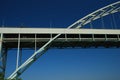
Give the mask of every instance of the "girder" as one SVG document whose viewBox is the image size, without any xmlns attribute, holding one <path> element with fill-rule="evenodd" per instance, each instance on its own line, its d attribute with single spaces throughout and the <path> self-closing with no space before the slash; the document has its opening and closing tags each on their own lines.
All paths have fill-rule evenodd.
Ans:
<svg viewBox="0 0 120 80">
<path fill-rule="evenodd" d="M 19 34 L 19 33 L 24 35 L 27 34 L 32 34 L 30 35 L 35 34 L 42 34 L 40 35 L 45 34 L 60 34 L 58 33 L 65 34 L 120 34 L 120 30 L 118 29 L 73 29 L 59 28 L 51 28 L 53 29 L 49 28 L 0 28 L 0 33 L 12 35 L 14 34 Z M 14 37 L 18 38 L 18 36 L 13 36 Z M 12 37 L 11 35 L 11 39 Z M 5 39 L 5 36 L 4 37 Z"/>
<path fill-rule="evenodd" d="M 70 42 L 73 46 L 74 42 L 80 42 L 80 43 L 84 41 L 89 41 L 87 42 L 91 41 L 92 43 L 93 39 L 98 42 L 99 41 L 105 42 L 105 38 L 107 38 L 107 41 L 118 41 L 120 34 L 120 30 L 102 29 L 70 29 L 66 30 L 62 29 L 61 32 L 62 35 L 61 35 L 56 39 L 52 43 L 51 47 L 59 47 L 63 46 L 70 47 Z M 37 31 L 35 30 L 33 31 L 35 32 L 29 33 L 22 32 L 23 29 L 24 31 L 24 28 L 22 28 L 20 33 L 19 34 L 19 29 L 17 30 L 18 32 L 16 33 L 12 33 L 14 34 L 7 32 L 7 35 L 6 32 L 2 32 L 5 34 L 3 34 L 4 36 L 3 41 L 4 45 L 8 48 L 18 48 L 18 54 L 19 52 L 19 45 L 22 48 L 31 48 L 35 49 L 36 52 L 36 47 L 41 47 L 53 37 L 58 34 L 59 27 L 57 30 L 56 28 L 54 33 L 54 27 L 53 29 L 53 33 L 48 33 L 50 32 L 49 29 L 42 29 L 44 28 L 40 29 L 41 28 L 37 29 L 40 32 L 36 34 Z M 7 30 L 11 32 L 8 27 Z M 27 30 L 25 31 L 29 32 L 29 30 Z M 69 45 L 64 45 L 66 43 Z M 77 47 L 81 47 L 81 45 L 80 45 Z M 56 45 L 54 46 L 52 46 L 52 45 Z M 48 32 L 43 32 L 46 31 Z M 30 29 L 32 29 L 31 27 Z M 20 40 L 20 44 L 19 42 Z M 65 31 L 67 32 L 64 32 Z"/>
</svg>

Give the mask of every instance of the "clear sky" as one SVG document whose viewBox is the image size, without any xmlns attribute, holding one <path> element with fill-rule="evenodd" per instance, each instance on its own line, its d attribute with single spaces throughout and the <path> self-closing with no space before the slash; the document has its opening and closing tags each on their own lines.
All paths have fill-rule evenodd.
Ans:
<svg viewBox="0 0 120 80">
<path fill-rule="evenodd" d="M 25 71 L 21 77 L 25 80 L 120 80 L 120 48 L 108 48 L 110 49 L 102 48 L 97 48 L 99 49 L 92 48 L 82 49 L 78 48 L 80 49 L 50 49 L 26 71 Z M 22 26 L 29 27 L 50 27 L 50 23 L 52 23 L 52 27 L 66 27 L 68 26 L 77 20 L 94 11 L 98 9 L 114 2 L 118 1 L 120 0 L 0 0 L 0 25 L 2 25 L 4 20 L 4 26 L 11 26 L 18 27 L 22 25 Z M 10 74 L 15 68 L 15 63 L 16 51 L 12 50 L 8 52 L 8 57 L 7 72 L 6 70 L 7 75 L 6 76 L 10 75 Z M 24 50 L 23 53 L 23 58 L 24 60 L 33 53 L 33 50 Z"/>
</svg>

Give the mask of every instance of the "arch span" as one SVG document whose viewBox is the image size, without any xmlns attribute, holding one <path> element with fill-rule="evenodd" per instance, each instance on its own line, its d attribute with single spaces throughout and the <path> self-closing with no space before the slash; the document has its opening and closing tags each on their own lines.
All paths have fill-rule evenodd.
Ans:
<svg viewBox="0 0 120 80">
<path fill-rule="evenodd" d="M 111 14 L 118 12 L 120 12 L 120 1 L 116 2 L 106 6 L 95 11 L 82 18 L 75 22 L 67 28 L 78 28 L 82 27 L 87 24 L 90 23 L 90 22 L 100 18 L 108 15 Z"/>
</svg>

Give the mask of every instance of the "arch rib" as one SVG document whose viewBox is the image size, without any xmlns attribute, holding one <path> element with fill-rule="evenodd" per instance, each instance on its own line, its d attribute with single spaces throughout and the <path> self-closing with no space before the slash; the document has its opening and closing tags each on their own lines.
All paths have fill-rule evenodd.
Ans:
<svg viewBox="0 0 120 80">
<path fill-rule="evenodd" d="M 103 17 L 108 15 L 111 14 L 115 13 L 120 11 L 120 1 L 113 3 L 109 5 L 99 9 L 95 11 L 80 19 L 68 27 L 69 28 L 78 28 L 82 27 L 87 24 L 90 23 L 91 19 L 93 21 L 100 18 L 102 16 Z"/>
</svg>

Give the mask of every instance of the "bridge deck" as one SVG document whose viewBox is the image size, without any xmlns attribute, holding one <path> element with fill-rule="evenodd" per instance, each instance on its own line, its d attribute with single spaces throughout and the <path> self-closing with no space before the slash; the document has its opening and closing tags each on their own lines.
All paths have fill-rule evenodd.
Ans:
<svg viewBox="0 0 120 80">
<path fill-rule="evenodd" d="M 35 47 L 35 41 L 37 45 L 36 45 L 37 47 L 41 47 L 43 45 L 53 37 L 58 34 L 61 33 L 63 33 L 52 43 L 51 43 L 50 47 L 81 47 L 96 47 L 100 46 L 109 47 L 120 47 L 120 30 L 104 29 L 72 29 L 56 28 L 51 29 L 47 28 L 0 28 L 0 33 L 3 33 L 3 42 L 5 47 L 12 48 L 17 48 L 18 42 L 18 36 L 20 33 L 20 47 L 25 48 L 33 48 Z"/>
<path fill-rule="evenodd" d="M 0 28 L 0 33 L 3 33 L 8 34 L 6 33 L 10 34 L 14 34 L 18 33 L 25 34 L 60 34 L 58 33 L 66 34 L 64 33 L 69 34 L 120 34 L 120 30 L 118 29 L 73 29 L 59 28 Z"/>
</svg>

